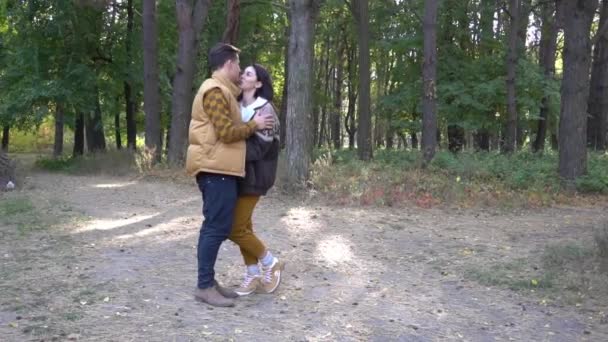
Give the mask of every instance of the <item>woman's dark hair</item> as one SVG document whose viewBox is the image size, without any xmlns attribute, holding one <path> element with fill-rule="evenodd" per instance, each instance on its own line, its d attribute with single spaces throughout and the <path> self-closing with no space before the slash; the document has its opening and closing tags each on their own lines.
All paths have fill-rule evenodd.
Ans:
<svg viewBox="0 0 608 342">
<path fill-rule="evenodd" d="M 239 49 L 229 44 L 223 43 L 218 43 L 209 50 L 208 59 L 208 65 L 211 71 L 211 72 L 215 71 L 220 68 L 229 60 L 236 60 L 240 51 Z"/>
<path fill-rule="evenodd" d="M 263 85 L 255 90 L 254 97 L 256 98 L 261 96 L 262 97 L 269 101 L 273 100 L 274 95 L 271 77 L 266 69 L 260 65 L 255 62 L 252 66 L 255 70 L 257 76 L 257 80 Z"/>
</svg>

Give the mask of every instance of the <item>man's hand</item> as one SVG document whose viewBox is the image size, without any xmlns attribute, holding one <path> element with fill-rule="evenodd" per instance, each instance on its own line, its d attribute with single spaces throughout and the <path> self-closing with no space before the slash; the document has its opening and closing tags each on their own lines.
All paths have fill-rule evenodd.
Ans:
<svg viewBox="0 0 608 342">
<path fill-rule="evenodd" d="M 256 114 L 253 119 L 256 123 L 258 131 L 259 130 L 269 129 L 273 128 L 274 123 L 274 119 L 273 115 L 268 114 L 264 115 Z"/>
</svg>

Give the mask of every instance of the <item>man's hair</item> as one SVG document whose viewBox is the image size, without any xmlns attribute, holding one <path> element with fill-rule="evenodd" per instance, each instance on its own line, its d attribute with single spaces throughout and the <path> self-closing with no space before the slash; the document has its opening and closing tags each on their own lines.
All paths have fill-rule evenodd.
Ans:
<svg viewBox="0 0 608 342">
<path fill-rule="evenodd" d="M 237 47 L 224 43 L 218 43 L 209 50 L 208 59 L 208 64 L 211 72 L 215 71 L 220 68 L 229 60 L 236 60 L 240 51 Z"/>
</svg>

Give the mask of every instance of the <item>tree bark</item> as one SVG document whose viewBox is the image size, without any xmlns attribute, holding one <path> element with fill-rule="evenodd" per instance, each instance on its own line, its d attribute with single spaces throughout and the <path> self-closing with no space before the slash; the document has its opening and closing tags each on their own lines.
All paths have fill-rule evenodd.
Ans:
<svg viewBox="0 0 608 342">
<path fill-rule="evenodd" d="M 436 109 L 436 103 L 437 97 L 436 93 L 437 49 L 437 16 L 438 4 L 437 0 L 427 0 L 425 3 L 424 23 L 423 21 L 424 43 L 423 82 L 423 96 L 422 103 L 423 115 L 422 122 L 423 126 L 422 131 L 422 151 L 425 164 L 430 163 L 434 156 L 437 142 L 436 137 L 437 124 Z"/>
<path fill-rule="evenodd" d="M 555 2 L 551 1 L 541 3 L 541 14 L 542 20 L 541 33 L 541 37 L 539 49 L 539 58 L 545 79 L 550 80 L 554 78 L 555 72 L 555 67 L 557 44 L 557 36 L 558 30 L 556 16 Z M 544 150 L 549 117 L 551 116 L 550 109 L 548 104 L 549 100 L 547 96 L 544 96 L 541 101 L 540 114 L 540 119 L 538 120 L 535 140 L 532 146 L 533 152 L 541 152 Z"/>
<path fill-rule="evenodd" d="M 106 144 L 104 130 L 99 93 L 99 89 L 96 89 L 96 99 L 95 110 L 86 114 L 85 117 L 85 123 L 87 150 L 91 153 L 104 152 L 106 149 Z"/>
<path fill-rule="evenodd" d="M 2 139 L 0 151 L 1 150 L 5 152 L 8 152 L 10 131 L 10 126 L 8 125 L 4 125 L 3 128 Z"/>
<path fill-rule="evenodd" d="M 336 75 L 334 83 L 334 101 L 333 110 L 331 114 L 331 137 L 334 149 L 339 150 L 342 146 L 341 132 L 340 126 L 342 106 L 342 95 L 343 73 L 344 44 L 341 39 L 338 39 L 336 53 Z M 340 29 L 341 35 L 342 37 L 344 33 L 343 28 Z"/>
<path fill-rule="evenodd" d="M 156 4 L 156 0 L 143 0 L 143 38 L 144 60 L 144 110 L 146 119 L 145 122 L 145 139 L 146 149 L 150 152 L 154 153 L 154 162 L 160 162 L 162 150 L 161 135 L 159 82 L 158 69 L 157 27 Z"/>
<path fill-rule="evenodd" d="M 509 0 L 509 6 L 510 22 L 508 44 L 508 50 L 506 63 L 507 71 L 506 85 L 507 101 L 507 120 L 503 148 L 503 152 L 507 153 L 511 153 L 515 151 L 517 138 L 517 124 L 518 120 L 516 90 L 516 72 L 518 61 L 518 47 L 519 13 L 521 4 L 521 0 Z"/>
<path fill-rule="evenodd" d="M 359 76 L 358 123 L 357 146 L 359 159 L 366 161 L 373 159 L 372 133 L 370 87 L 371 82 L 370 67 L 370 54 L 369 41 L 370 37 L 369 24 L 369 7 L 368 0 L 352 0 L 353 10 L 357 28 L 357 35 L 359 47 Z"/>
<path fill-rule="evenodd" d="M 527 34 L 529 22 L 530 13 L 532 9 L 531 0 L 520 0 L 520 6 L 518 16 L 518 39 L 517 50 L 518 62 L 519 60 L 519 56 L 524 56 L 526 51 Z M 517 122 L 516 145 L 517 150 L 521 149 L 525 141 L 527 133 L 529 133 L 527 127 L 529 126 L 527 121 L 523 115 L 518 115 Z"/>
<path fill-rule="evenodd" d="M 283 85 L 281 105 L 279 116 L 280 126 L 282 128 L 280 131 L 280 144 L 282 149 L 286 147 L 287 117 L 287 106 L 289 94 L 288 91 L 288 81 L 290 72 L 289 69 L 289 39 L 291 28 L 291 24 L 290 13 L 288 10 L 287 17 L 288 21 L 285 30 L 285 35 L 287 39 L 286 45 L 284 49 L 284 67 L 285 81 Z"/>
<path fill-rule="evenodd" d="M 559 130 L 559 173 L 562 178 L 568 181 L 572 181 L 578 177 L 586 173 L 587 167 L 586 134 L 587 115 L 586 110 L 587 97 L 589 93 L 589 76 L 591 45 L 590 38 L 590 27 L 598 4 L 598 0 L 588 0 L 570 1 L 563 0 L 564 17 L 564 50 L 563 54 L 564 68 L 561 90 L 561 106 Z"/>
<path fill-rule="evenodd" d="M 344 124 L 346 132 L 347 132 L 349 141 L 349 149 L 352 150 L 355 146 L 355 135 L 357 131 L 356 120 L 356 110 L 357 93 L 355 85 L 357 66 L 355 61 L 356 55 L 356 50 L 352 46 L 349 50 L 347 62 L 348 74 L 348 106 Z"/>
<path fill-rule="evenodd" d="M 78 112 L 75 117 L 74 130 L 74 136 L 73 157 L 80 156 L 84 154 L 85 137 L 85 132 L 84 115 L 82 112 Z"/>
<path fill-rule="evenodd" d="M 124 83 L 125 106 L 127 135 L 127 147 L 134 152 L 136 149 L 136 138 L 137 132 L 135 116 L 136 115 L 134 94 L 133 89 L 133 58 L 132 54 L 133 32 L 134 19 L 133 0 L 127 0 L 127 39 L 125 43 L 126 47 L 127 64 L 128 64 L 127 70 L 128 74 L 127 79 Z"/>
<path fill-rule="evenodd" d="M 589 112 L 587 133 L 588 135 L 588 144 L 591 148 L 602 151 L 606 149 L 606 139 L 607 127 L 606 123 L 608 114 L 608 29 L 605 28 L 608 23 L 608 0 L 603 0 L 601 9 L 598 35 L 594 39 L 595 43 L 594 50 L 594 58 L 592 66 L 590 92 L 588 104 Z"/>
<path fill-rule="evenodd" d="M 238 40 L 240 21 L 240 0 L 226 0 L 227 9 L 226 26 L 222 38 L 222 42 L 234 45 L 236 45 Z"/>
<path fill-rule="evenodd" d="M 455 125 L 448 125 L 448 148 L 451 152 L 456 153 L 461 152 L 463 148 L 465 140 L 465 132 L 463 128 L 459 126 Z"/>
<path fill-rule="evenodd" d="M 62 103 L 56 103 L 55 122 L 54 142 L 53 155 L 54 157 L 58 157 L 62 155 L 63 151 L 64 133 L 64 108 Z"/>
<path fill-rule="evenodd" d="M 191 0 L 176 0 L 176 8 L 179 37 L 176 71 L 174 75 L 173 86 L 170 135 L 168 157 L 169 165 L 180 166 L 184 162 L 187 145 L 188 129 L 190 121 L 193 95 L 193 82 L 196 71 L 196 56 L 199 46 L 199 37 L 208 14 L 210 0 L 196 0 L 193 7 Z"/>
<path fill-rule="evenodd" d="M 286 156 L 288 168 L 287 173 L 287 181 L 290 186 L 303 186 L 308 179 L 313 146 L 311 132 L 313 96 L 312 91 L 313 82 L 312 78 L 314 35 L 314 27 L 320 4 L 318 0 L 289 0 L 289 10 L 291 19 L 289 41 L 289 66 L 287 114 L 287 137 Z"/>
<path fill-rule="evenodd" d="M 115 136 L 115 140 L 117 150 L 121 150 L 122 148 L 122 141 L 120 123 L 120 111 L 116 111 L 114 115 Z"/>
</svg>

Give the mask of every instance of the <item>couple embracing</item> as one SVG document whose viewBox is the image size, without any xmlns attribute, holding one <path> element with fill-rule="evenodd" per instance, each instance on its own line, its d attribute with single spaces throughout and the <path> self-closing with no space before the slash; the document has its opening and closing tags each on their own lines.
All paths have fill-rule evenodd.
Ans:
<svg viewBox="0 0 608 342">
<path fill-rule="evenodd" d="M 234 306 L 235 298 L 253 293 L 272 293 L 279 286 L 284 263 L 274 256 L 253 231 L 252 215 L 258 201 L 274 184 L 280 147 L 279 140 L 279 121 L 273 105 L 273 90 L 270 76 L 266 69 L 257 64 L 250 65 L 241 73 L 238 49 L 232 45 L 220 43 L 211 48 L 208 57 L 208 63 L 212 72 L 212 77 L 204 81 L 195 97 L 192 109 L 186 164 L 187 173 L 195 177 L 202 195 L 204 220 L 199 236 L 197 252 L 198 266 L 198 280 L 194 295 L 196 299 L 214 306 Z M 242 284 L 235 290 L 221 286 L 215 279 L 214 267 L 221 243 L 228 238 L 239 246 L 246 268 L 246 273 Z"/>
</svg>

